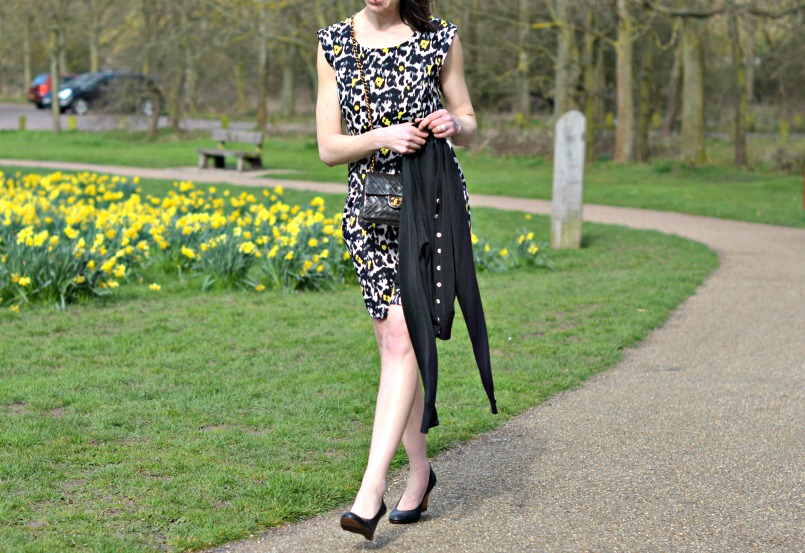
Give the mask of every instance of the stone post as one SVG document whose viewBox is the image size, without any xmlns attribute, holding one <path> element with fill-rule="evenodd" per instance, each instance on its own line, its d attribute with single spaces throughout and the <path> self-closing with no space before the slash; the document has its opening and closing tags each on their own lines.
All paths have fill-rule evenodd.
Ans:
<svg viewBox="0 0 805 553">
<path fill-rule="evenodd" d="M 585 152 L 585 138 L 586 118 L 580 111 L 569 111 L 556 124 L 552 205 L 551 236 L 551 247 L 555 249 L 571 248 L 576 249 L 581 247 L 582 233 L 582 210 Z"/>
</svg>

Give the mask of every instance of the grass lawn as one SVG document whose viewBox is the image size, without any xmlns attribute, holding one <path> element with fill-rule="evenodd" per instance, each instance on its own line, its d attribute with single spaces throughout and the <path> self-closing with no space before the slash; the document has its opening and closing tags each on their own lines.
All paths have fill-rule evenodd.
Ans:
<svg viewBox="0 0 805 553">
<path fill-rule="evenodd" d="M 620 165 L 609 162 L 598 162 L 588 168 L 584 200 L 590 203 L 683 212 L 700 215 L 798 227 L 804 227 L 803 176 L 784 176 L 765 170 L 747 171 L 729 167 L 723 141 L 712 140 L 713 158 L 720 160 L 718 166 L 693 167 L 667 160 L 659 160 L 649 164 Z M 0 135 L 0 158 L 67 161 L 149 167 L 196 166 L 195 147 L 212 145 L 206 133 L 178 135 L 166 132 L 153 139 L 142 133 L 107 132 L 66 132 L 56 136 L 48 132 L 2 131 Z M 471 191 L 476 193 L 545 199 L 551 196 L 552 165 L 542 157 L 493 157 L 483 152 L 458 151 Z M 270 139 L 264 146 L 266 167 L 294 171 L 286 175 L 272 175 L 272 179 L 285 178 L 337 182 L 345 182 L 345 167 L 329 168 L 319 161 L 315 137 L 300 136 Z M 769 149 L 764 139 L 754 138 L 749 148 Z M 787 148 L 796 148 L 793 137 Z"/>
<path fill-rule="evenodd" d="M 0 551 L 144 551 L 200 548 L 241 538 L 281 522 L 297 520 L 347 503 L 356 491 L 366 458 L 378 373 L 378 360 L 370 322 L 357 288 L 350 286 L 332 293 L 257 293 L 216 291 L 200 294 L 197 279 L 163 281 L 162 292 L 151 292 L 146 286 L 126 285 L 112 298 L 73 306 L 61 313 L 43 305 L 17 314 L 0 311 Z M 625 350 L 666 320 L 670 311 L 693 292 L 717 264 L 716 256 L 704 246 L 675 237 L 587 223 L 584 249 L 554 253 L 555 270 L 526 269 L 502 274 L 481 273 L 479 280 L 485 302 L 500 416 L 491 416 L 460 318 L 452 341 L 440 344 L 441 368 L 438 404 L 442 424 L 428 435 L 432 454 L 486 430 L 615 364 Z M 473 211 L 476 234 L 491 240 L 510 240 L 523 226 L 547 235 L 548 219 L 479 208 Z M 287 201 L 308 202 L 314 194 L 286 191 Z M 146 194 L 165 190 L 166 183 L 142 182 Z M 342 197 L 326 196 L 329 208 L 340 205 Z"/>
</svg>

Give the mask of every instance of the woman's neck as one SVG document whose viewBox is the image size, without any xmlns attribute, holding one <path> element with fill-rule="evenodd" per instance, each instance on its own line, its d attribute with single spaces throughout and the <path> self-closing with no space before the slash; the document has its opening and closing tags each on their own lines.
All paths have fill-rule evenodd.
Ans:
<svg viewBox="0 0 805 553">
<path fill-rule="evenodd" d="M 365 8 L 358 13 L 359 17 L 362 16 L 371 27 L 377 31 L 382 32 L 386 31 L 402 24 L 403 22 L 398 10 L 391 10 L 387 12 L 378 12 Z"/>
</svg>

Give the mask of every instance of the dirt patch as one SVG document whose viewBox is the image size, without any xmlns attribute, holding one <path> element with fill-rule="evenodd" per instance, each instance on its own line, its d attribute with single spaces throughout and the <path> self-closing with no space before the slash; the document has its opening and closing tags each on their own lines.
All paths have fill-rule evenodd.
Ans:
<svg viewBox="0 0 805 553">
<path fill-rule="evenodd" d="M 22 402 L 11 404 L 6 406 L 6 410 L 9 414 L 20 415 L 27 413 L 27 403 Z"/>
<path fill-rule="evenodd" d="M 48 413 L 50 417 L 57 418 L 57 419 L 63 417 L 66 412 L 66 408 L 64 407 L 58 407 L 60 408 L 51 409 Z"/>
<path fill-rule="evenodd" d="M 68 491 L 70 491 L 81 487 L 87 484 L 88 481 L 85 479 L 78 479 L 70 481 L 63 483 L 63 488 Z"/>
<path fill-rule="evenodd" d="M 230 426 L 226 424 L 221 424 L 217 425 L 211 425 L 205 426 L 200 429 L 203 432 L 210 432 L 222 430 L 227 430 L 231 427 Z"/>
</svg>

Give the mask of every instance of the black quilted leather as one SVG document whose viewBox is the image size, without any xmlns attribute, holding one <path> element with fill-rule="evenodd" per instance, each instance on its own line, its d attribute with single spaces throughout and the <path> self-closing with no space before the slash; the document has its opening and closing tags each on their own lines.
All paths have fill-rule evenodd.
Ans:
<svg viewBox="0 0 805 553">
<path fill-rule="evenodd" d="M 374 172 L 369 172 L 365 182 L 363 204 L 361 211 L 361 219 L 368 223 L 372 223 L 398 226 L 400 219 L 400 208 L 402 204 L 402 175 Z"/>
</svg>

